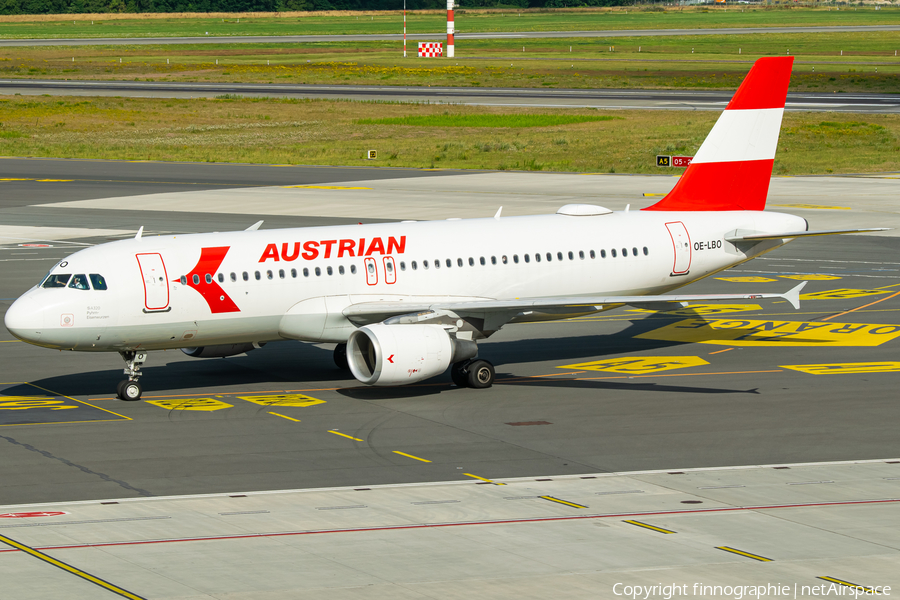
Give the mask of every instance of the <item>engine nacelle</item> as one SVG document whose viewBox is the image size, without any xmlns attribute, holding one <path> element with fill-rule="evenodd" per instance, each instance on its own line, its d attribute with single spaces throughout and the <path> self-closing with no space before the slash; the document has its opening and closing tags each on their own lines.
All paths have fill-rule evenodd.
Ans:
<svg viewBox="0 0 900 600">
<path fill-rule="evenodd" d="M 265 343 L 242 343 L 240 344 L 229 344 L 199 347 L 181 348 L 182 352 L 189 356 L 196 358 L 214 358 L 234 356 L 262 347 Z"/>
<path fill-rule="evenodd" d="M 379 323 L 361 327 L 351 334 L 347 343 L 347 360 L 352 373 L 360 382 L 371 385 L 399 385 L 417 382 L 441 374 L 452 363 L 477 356 L 477 345 L 472 341 L 453 338 L 441 325 L 415 324 L 403 324 L 387 325 Z"/>
</svg>

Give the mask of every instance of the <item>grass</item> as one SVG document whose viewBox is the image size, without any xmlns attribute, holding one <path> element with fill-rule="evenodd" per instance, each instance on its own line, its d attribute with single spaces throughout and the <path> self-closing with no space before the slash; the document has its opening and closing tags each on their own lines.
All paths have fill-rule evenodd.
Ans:
<svg viewBox="0 0 900 600">
<path fill-rule="evenodd" d="M 396 42 L 288 44 L 242 44 L 106 47 L 61 47 L 5 48 L 0 58 L 0 78 L 79 79 L 279 83 L 564 88 L 647 88 L 736 89 L 755 58 L 765 55 L 784 55 L 789 51 L 796 58 L 790 91 L 900 93 L 900 37 L 894 32 L 857 33 L 717 35 L 654 38 L 489 40 L 459 42 L 456 59 L 404 59 Z"/>
<path fill-rule="evenodd" d="M 459 120 L 489 124 L 531 115 L 526 108 L 457 106 L 451 109 L 435 105 L 258 99 L 195 99 L 14 97 L 0 101 L 0 155 L 19 156 L 284 164 L 371 165 L 400 167 L 535 170 L 585 172 L 677 173 L 682 170 L 655 168 L 655 154 L 693 154 L 718 117 L 715 113 L 678 113 L 651 111 L 542 110 L 543 118 L 580 121 L 521 127 L 459 126 Z M 900 171 L 900 115 L 856 115 L 788 113 L 785 117 L 774 173 L 785 175 Z M 371 121 L 409 117 L 424 121 L 401 127 Z M 378 150 L 378 161 L 365 160 L 369 149 Z"/>
<path fill-rule="evenodd" d="M 355 124 L 362 125 L 388 125 L 434 127 L 506 128 L 526 128 L 555 126 L 589 122 L 611 120 L 617 118 L 609 115 L 517 114 L 438 114 L 383 118 L 358 119 Z"/>
<path fill-rule="evenodd" d="M 872 7 L 810 8 L 781 5 L 777 7 L 706 7 L 662 9 L 658 6 L 605 9 L 569 9 L 493 10 L 459 9 L 455 10 L 457 31 L 464 33 L 546 31 L 743 27 L 900 24 L 900 10 L 892 6 Z M 372 34 L 401 33 L 403 20 L 401 11 L 387 12 L 294 13 L 146 14 L 30 15 L 0 16 L 0 38 L 167 37 L 275 35 Z M 408 33 L 440 33 L 446 31 L 446 13 L 442 11 L 409 11 Z"/>
</svg>

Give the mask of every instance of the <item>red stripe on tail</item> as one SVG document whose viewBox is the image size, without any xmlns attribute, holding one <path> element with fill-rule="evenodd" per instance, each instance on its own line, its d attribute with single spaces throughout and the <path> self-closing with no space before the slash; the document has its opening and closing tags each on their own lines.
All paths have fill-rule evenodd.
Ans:
<svg viewBox="0 0 900 600">
<path fill-rule="evenodd" d="M 670 193 L 658 203 L 643 210 L 679 211 L 764 210 L 774 160 L 752 161 L 692 164 Z"/>
<path fill-rule="evenodd" d="M 783 57 L 768 57 L 757 60 L 750 72 L 741 85 L 726 108 L 726 110 L 735 110 L 780 108 L 784 107 L 794 57 L 790 56 Z"/>
</svg>

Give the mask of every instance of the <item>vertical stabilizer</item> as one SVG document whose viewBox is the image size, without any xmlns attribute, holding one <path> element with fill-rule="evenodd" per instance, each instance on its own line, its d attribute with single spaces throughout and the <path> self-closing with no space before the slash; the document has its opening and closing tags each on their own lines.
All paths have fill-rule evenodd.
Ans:
<svg viewBox="0 0 900 600">
<path fill-rule="evenodd" d="M 688 211 L 744 210 L 764 210 L 794 57 L 762 57 L 756 62 L 705 140 L 683 175 L 670 193 L 659 202 L 643 210 Z"/>
</svg>

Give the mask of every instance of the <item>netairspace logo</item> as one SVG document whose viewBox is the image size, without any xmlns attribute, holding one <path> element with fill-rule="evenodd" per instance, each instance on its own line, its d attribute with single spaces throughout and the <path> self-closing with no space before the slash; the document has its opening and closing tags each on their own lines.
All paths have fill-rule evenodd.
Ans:
<svg viewBox="0 0 900 600">
<path fill-rule="evenodd" d="M 835 597 L 853 598 L 877 596 L 890 596 L 891 586 L 864 586 L 833 583 L 814 585 L 798 585 L 768 584 L 755 586 L 741 585 L 734 586 L 708 585 L 700 583 L 688 584 L 660 584 L 647 586 L 616 583 L 613 587 L 614 595 L 633 599 L 649 600 L 653 598 L 661 598 L 667 600 L 678 597 L 700 598 L 709 597 L 732 598 L 736 600 L 768 598 Z"/>
</svg>

